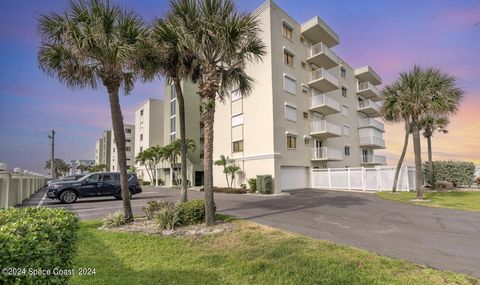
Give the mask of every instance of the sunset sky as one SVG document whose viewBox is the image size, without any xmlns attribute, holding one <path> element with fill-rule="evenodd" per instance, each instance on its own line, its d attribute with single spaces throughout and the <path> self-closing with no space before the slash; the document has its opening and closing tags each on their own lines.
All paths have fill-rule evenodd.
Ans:
<svg viewBox="0 0 480 285">
<path fill-rule="evenodd" d="M 299 1 L 277 0 L 277 4 L 299 22 L 303 22 L 318 14 L 340 37 L 340 44 L 333 50 L 354 68 L 370 64 L 381 76 L 385 85 L 395 80 L 399 72 L 409 70 L 414 64 L 436 67 L 458 78 L 459 84 L 466 92 L 458 114 L 452 118 L 448 134 L 436 134 L 433 140 L 434 160 L 465 160 L 480 163 L 480 1 L 443 1 L 439 0 L 423 1 L 343 1 L 333 0 Z M 94 159 L 95 142 L 103 130 L 111 128 L 108 100 L 105 89 L 94 90 L 72 91 L 39 70 L 36 58 L 39 41 L 36 26 L 39 15 L 51 11 L 64 11 L 67 1 L 51 0 L 33 1 L 0 1 L 0 161 L 8 163 L 9 168 L 18 167 L 44 173 L 44 162 L 49 159 L 49 141 L 47 135 L 52 128 L 57 131 L 57 157 L 69 161 L 73 159 Z M 138 83 L 131 95 L 120 98 L 126 122 L 133 123 L 135 106 L 149 97 L 163 98 L 162 82 L 158 80 L 147 84 Z M 379 152 L 388 155 L 388 164 L 395 165 L 403 143 L 403 126 L 386 124 L 385 136 L 387 149 Z M 135 10 L 148 21 L 165 13 L 168 1 L 124 1 L 114 1 Z M 251 11 L 261 4 L 262 0 L 237 1 L 241 10 Z M 406 161 L 412 163 L 413 153 L 410 148 Z M 422 141 L 425 151 L 427 143 Z"/>
</svg>

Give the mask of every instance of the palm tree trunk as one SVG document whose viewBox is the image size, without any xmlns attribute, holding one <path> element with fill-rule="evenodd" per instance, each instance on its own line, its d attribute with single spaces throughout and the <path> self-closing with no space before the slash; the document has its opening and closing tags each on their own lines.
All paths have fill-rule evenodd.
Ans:
<svg viewBox="0 0 480 285">
<path fill-rule="evenodd" d="M 398 180 L 401 168 L 402 165 L 405 157 L 408 145 L 410 130 L 410 126 L 408 122 L 406 120 L 405 125 L 405 135 L 404 144 L 401 155 L 397 164 L 394 179 L 392 190 L 392 192 L 396 192 Z"/>
<path fill-rule="evenodd" d="M 213 145 L 214 133 L 213 129 L 214 123 L 215 105 L 214 107 L 215 94 L 212 100 L 210 97 L 202 98 L 203 106 L 208 106 L 203 110 L 202 115 L 202 120 L 204 123 L 204 174 L 205 209 L 205 217 L 207 225 L 212 225 L 215 221 L 215 209 L 213 189 Z"/>
<path fill-rule="evenodd" d="M 420 131 L 417 122 L 413 121 L 412 124 L 413 141 L 415 160 L 415 164 L 416 170 L 415 168 L 416 178 L 416 199 L 423 200 L 423 189 L 422 191 L 423 182 L 422 171 L 421 152 Z"/>
<path fill-rule="evenodd" d="M 112 125 L 114 133 L 115 141 L 117 149 L 117 156 L 120 173 L 120 181 L 123 204 L 124 215 L 124 219 L 129 222 L 133 220 L 133 214 L 130 199 L 130 193 L 127 180 L 126 151 L 126 141 L 125 137 L 124 128 L 123 117 L 119 101 L 119 98 L 118 94 L 119 90 L 119 85 L 113 85 L 107 86 L 109 97 L 112 121 Z"/>
<path fill-rule="evenodd" d="M 428 164 L 430 180 L 430 186 L 432 190 L 435 189 L 434 173 L 432 155 L 432 151 L 431 136 L 427 136 L 428 157 Z"/>
<path fill-rule="evenodd" d="M 177 100 L 178 101 L 179 113 L 180 132 L 181 152 L 181 181 L 182 179 L 181 186 L 181 194 L 180 201 L 185 202 L 188 200 L 187 193 L 187 151 L 185 129 L 185 106 L 183 94 L 180 83 L 180 80 L 176 79 L 174 82 Z"/>
<path fill-rule="evenodd" d="M 224 168 L 224 171 L 226 179 L 227 187 L 229 187 L 230 183 L 229 184 L 228 173 L 226 170 L 226 168 Z"/>
</svg>

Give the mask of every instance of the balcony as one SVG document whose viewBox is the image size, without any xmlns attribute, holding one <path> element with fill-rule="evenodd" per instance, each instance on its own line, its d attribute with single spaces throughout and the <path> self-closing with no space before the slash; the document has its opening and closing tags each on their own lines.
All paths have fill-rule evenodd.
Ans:
<svg viewBox="0 0 480 285">
<path fill-rule="evenodd" d="M 310 106 L 309 110 L 312 111 L 318 112 L 324 115 L 329 115 L 337 113 L 341 112 L 340 111 L 340 103 L 334 99 L 333 99 L 329 97 L 324 94 L 320 94 L 316 95 L 312 95 L 312 96 L 310 100 Z"/>
<path fill-rule="evenodd" d="M 376 129 L 382 132 L 384 132 L 384 124 L 379 121 L 372 118 L 360 118 L 358 127 L 361 128 L 366 128 L 371 127 Z"/>
<path fill-rule="evenodd" d="M 354 74 L 357 79 L 361 82 L 369 82 L 375 85 L 381 84 L 381 79 L 379 75 L 369 66 L 365 66 L 360 68 L 355 69 Z"/>
<path fill-rule="evenodd" d="M 375 101 L 380 99 L 380 92 L 374 85 L 369 82 L 361 82 L 363 83 L 359 83 L 357 89 L 357 93 L 358 95 L 362 95 L 365 98 L 375 100 Z"/>
<path fill-rule="evenodd" d="M 380 104 L 377 103 L 369 99 L 361 101 L 358 102 L 358 111 L 363 113 L 371 117 L 375 117 L 379 116 Z"/>
<path fill-rule="evenodd" d="M 365 147 L 373 149 L 384 149 L 385 147 L 385 140 L 380 137 L 374 136 L 370 135 L 372 136 L 360 136 L 359 139 L 359 144 L 361 147 Z"/>
<path fill-rule="evenodd" d="M 311 160 L 314 161 L 324 161 L 341 160 L 343 159 L 342 152 L 339 150 L 328 147 L 321 147 L 319 148 L 312 148 L 311 151 Z"/>
<path fill-rule="evenodd" d="M 386 158 L 385 156 L 375 155 L 362 155 L 361 160 L 361 164 L 366 165 L 386 165 Z"/>
<path fill-rule="evenodd" d="M 321 92 L 323 93 L 335 90 L 339 88 L 339 83 L 337 78 L 333 75 L 324 69 L 322 67 L 311 72 L 308 79 L 309 80 L 308 84 L 309 86 L 317 89 Z"/>
<path fill-rule="evenodd" d="M 318 120 L 320 121 L 315 121 L 311 123 L 310 135 L 316 138 L 323 139 L 327 138 L 338 137 L 342 135 L 342 130 L 341 126 L 331 122 L 324 120 Z"/>
<path fill-rule="evenodd" d="M 310 48 L 309 50 L 309 54 L 307 56 L 307 61 L 311 63 L 315 64 L 321 67 L 328 69 L 338 66 L 338 65 L 340 61 L 339 57 L 324 44 L 322 43 L 318 43 Z"/>
<path fill-rule="evenodd" d="M 323 42 L 327 47 L 331 47 L 335 46 L 339 44 L 339 36 L 325 23 L 317 16 L 309 20 L 301 25 L 301 34 L 315 44 L 321 42 Z"/>
</svg>

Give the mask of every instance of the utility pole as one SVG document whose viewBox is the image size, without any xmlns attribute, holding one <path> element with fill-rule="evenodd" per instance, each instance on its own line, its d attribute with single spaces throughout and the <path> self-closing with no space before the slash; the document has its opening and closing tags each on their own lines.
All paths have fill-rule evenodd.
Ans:
<svg viewBox="0 0 480 285">
<path fill-rule="evenodd" d="M 55 171 L 54 152 L 55 144 L 55 133 L 54 129 L 52 129 L 51 133 L 52 134 L 48 136 L 50 140 L 51 144 L 51 175 L 52 179 L 54 179 L 56 178 Z"/>
</svg>

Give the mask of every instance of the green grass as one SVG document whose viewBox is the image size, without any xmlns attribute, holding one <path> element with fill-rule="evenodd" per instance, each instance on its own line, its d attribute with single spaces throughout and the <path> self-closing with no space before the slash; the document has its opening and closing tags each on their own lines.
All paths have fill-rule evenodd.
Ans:
<svg viewBox="0 0 480 285">
<path fill-rule="evenodd" d="M 478 280 L 462 274 L 436 270 L 397 259 L 383 257 L 366 251 L 285 232 L 245 221 L 234 221 L 238 226 L 234 231 L 194 239 L 165 237 L 135 233 L 110 232 L 97 229 L 99 222 L 82 222 L 75 267 L 96 267 L 96 276 L 73 276 L 70 284 L 303 284 L 475 284 Z"/>
<path fill-rule="evenodd" d="M 425 192 L 423 198 L 431 201 L 420 202 L 410 201 L 416 197 L 416 192 L 399 192 L 395 193 L 389 192 L 379 192 L 376 194 L 380 197 L 385 199 L 403 202 L 419 205 L 433 207 L 454 209 L 459 210 L 479 212 L 480 210 L 480 192 Z"/>
</svg>

